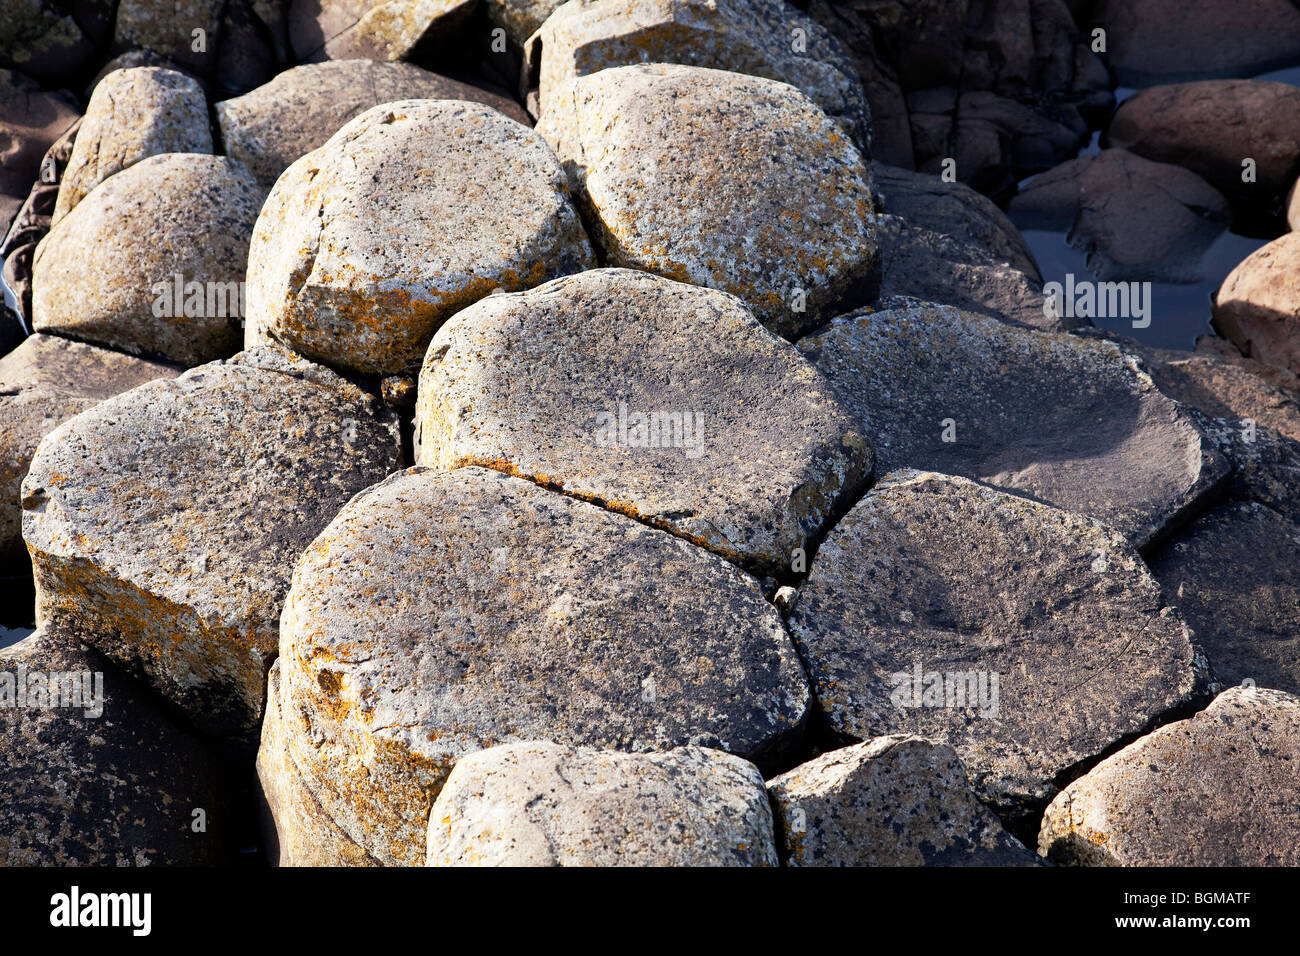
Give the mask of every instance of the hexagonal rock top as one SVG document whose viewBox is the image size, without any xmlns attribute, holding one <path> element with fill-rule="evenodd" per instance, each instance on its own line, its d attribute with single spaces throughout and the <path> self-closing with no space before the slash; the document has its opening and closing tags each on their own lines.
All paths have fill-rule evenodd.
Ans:
<svg viewBox="0 0 1300 956">
<path fill-rule="evenodd" d="M 554 95 L 537 128 L 564 163 L 609 265 L 632 267 L 739 295 L 771 331 L 792 338 L 871 298 L 879 281 L 879 255 L 873 231 L 869 173 L 855 145 L 804 93 L 784 83 L 740 74 L 680 65 L 650 64 L 607 69 L 572 81 Z"/>
<path fill-rule="evenodd" d="M 77 866 L 208 865 L 231 862 L 230 794 L 221 764 L 204 743 L 163 716 L 148 694 L 67 632 L 43 628 L 15 645 L 0 650 L 0 748 L 5 756 L 0 773 L 0 866 Z M 193 829 L 195 809 L 203 810 L 209 827 L 201 833 Z"/>
<path fill-rule="evenodd" d="M 1116 753 L 1064 790 L 1047 809 L 1039 836 L 1039 852 L 1058 862 L 1087 865 L 1155 866 L 1300 866 L 1300 698 L 1277 690 L 1234 688 L 1221 693 L 1206 710 L 1191 718 L 1165 726 Z"/>
<path fill-rule="evenodd" d="M 169 153 L 147 158 L 108 178 L 84 198 L 39 242 L 33 263 L 33 323 L 36 330 L 57 333 L 134 353 L 148 353 L 189 367 L 232 354 L 240 348 L 239 291 L 247 265 L 249 242 L 265 193 L 242 165 L 225 157 L 186 153 Z M 172 294 L 179 285 L 185 296 Z"/>
<path fill-rule="evenodd" d="M 794 549 L 802 549 L 861 492 L 871 473 L 872 449 L 826 383 L 794 347 L 765 330 L 741 301 L 730 295 L 634 271 L 606 269 L 559 279 L 526 293 L 490 296 L 459 314 L 440 329 L 430 346 L 418 391 L 419 463 L 442 469 L 479 465 L 522 476 L 670 531 L 761 574 L 788 574 Z"/>
<path fill-rule="evenodd" d="M 226 153 L 243 162 L 268 191 L 286 168 L 303 155 L 323 145 L 341 127 L 365 110 L 388 102 L 413 99 L 452 99 L 481 102 L 526 125 L 529 117 L 513 100 L 405 63 L 378 62 L 370 60 L 343 60 L 297 66 L 277 75 L 274 79 L 242 96 L 217 103 L 215 109 Z"/>
<path fill-rule="evenodd" d="M 819 24 L 789 5 L 762 0 L 580 0 L 562 5 L 527 43 L 525 69 L 537 76 L 540 111 L 545 112 L 548 101 L 567 81 L 613 67 L 649 62 L 682 64 L 745 73 L 785 82 L 802 90 L 866 153 L 870 143 L 870 112 L 857 70 L 835 39 Z"/>
<path fill-rule="evenodd" d="M 772 815 L 761 774 L 751 763 L 727 753 L 698 747 L 682 747 L 664 753 L 632 754 L 564 746 L 546 741 L 503 745 L 469 755 L 457 763 L 431 810 L 428 833 L 427 865 L 436 866 L 775 866 L 778 862 L 772 827 Z"/>
<path fill-rule="evenodd" d="M 1300 569 L 1300 524 L 1257 502 L 1235 502 L 1211 510 L 1174 538 L 1151 562 L 1151 570 L 1165 588 L 1165 601 L 1179 608 L 1197 634 L 1217 681 L 1229 686 L 1249 680 L 1260 686 L 1300 694 Z"/>
<path fill-rule="evenodd" d="M 1153 542 L 1197 504 L 1227 475 L 1228 465 L 1183 408 L 1160 393 L 1148 375 L 1114 345 L 1100 340 L 1020 329 L 989 318 L 930 303 L 910 302 L 905 308 L 848 314 L 798 344 L 800 349 L 827 376 L 843 404 L 857 415 L 862 429 L 875 443 L 878 473 L 908 467 L 961 475 L 1103 520 L 1141 548 Z"/>
<path fill-rule="evenodd" d="M 29 560 L 21 536 L 20 484 L 42 437 L 62 422 L 105 399 L 157 378 L 177 376 L 179 369 L 105 349 L 38 333 L 27 338 L 15 350 L 0 358 L 0 572 L 16 563 L 25 569 Z"/>
<path fill-rule="evenodd" d="M 279 349 L 267 348 L 195 369 L 174 380 L 151 382 L 85 412 L 51 432 L 38 449 L 22 489 L 23 533 L 34 562 L 38 621 L 66 625 L 174 701 L 206 732 L 237 737 L 255 730 L 262 708 L 266 671 L 277 649 L 279 612 L 295 559 L 351 496 L 402 466 L 396 422 L 380 403 L 329 371 Z"/>
<path fill-rule="evenodd" d="M 1000 820 L 971 793 L 964 766 L 951 747 L 911 735 L 892 735 L 828 752 L 768 782 L 784 861 L 789 866 L 984 866 L 1035 865 L 1038 858 L 1004 830 Z"/>
<path fill-rule="evenodd" d="M 170 153 L 213 153 L 213 146 L 205 94 L 197 79 L 176 71 L 152 67 L 113 70 L 96 85 L 60 183 L 51 224 L 56 224 L 92 189 L 113 174 L 149 156 Z"/>
<path fill-rule="evenodd" d="M 1191 702 L 1206 682 L 1205 665 L 1177 614 L 1161 606 L 1159 586 L 1123 538 L 1090 519 L 950 476 L 902 470 L 885 478 L 831 531 L 815 559 L 789 625 L 832 731 L 859 740 L 894 733 L 916 733 L 951 745 L 962 758 L 980 798 L 1017 814 L 1054 796 L 1056 775 L 1149 726 L 1157 718 Z"/>
<path fill-rule="evenodd" d="M 298 566 L 281 621 L 281 713 L 287 762 L 268 754 L 258 760 L 267 769 L 290 763 L 333 827 L 380 864 L 423 864 L 430 808 L 457 759 L 493 744 L 539 739 L 640 753 L 690 744 L 717 747 L 770 767 L 799 741 L 810 701 L 806 680 L 778 614 L 748 575 L 714 555 L 635 521 L 497 472 L 467 467 L 447 474 L 415 469 L 394 476 L 351 502 L 309 549 Z M 301 845 L 317 835 L 281 833 L 280 842 Z M 297 815 L 275 821 L 280 830 L 311 818 Z"/>
<path fill-rule="evenodd" d="M 376 106 L 345 125 L 325 145 L 296 161 L 278 180 L 257 219 L 249 254 L 246 344 L 274 340 L 328 365 L 374 374 L 415 372 L 435 330 L 446 318 L 496 289 L 514 292 L 596 264 L 569 195 L 564 174 L 551 151 L 536 133 L 482 104 L 459 101 L 410 100 Z"/>
</svg>

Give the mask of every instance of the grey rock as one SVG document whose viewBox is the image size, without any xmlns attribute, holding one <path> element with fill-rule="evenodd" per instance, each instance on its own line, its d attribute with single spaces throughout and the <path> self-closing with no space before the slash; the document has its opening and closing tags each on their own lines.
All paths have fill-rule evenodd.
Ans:
<svg viewBox="0 0 1300 956">
<path fill-rule="evenodd" d="M 747 574 L 708 552 L 619 515 L 492 471 L 467 467 L 447 474 L 415 469 L 396 475 L 353 500 L 303 555 L 281 621 L 281 704 L 286 748 L 308 790 L 359 850 L 384 864 L 423 864 L 430 808 L 456 762 L 468 753 L 501 743 L 540 740 L 641 753 L 690 744 L 728 750 L 765 767 L 781 760 L 800 739 L 811 695 L 779 616 Z M 313 834 L 282 835 L 296 820 L 276 819 L 282 843 L 314 840 Z"/>
<path fill-rule="evenodd" d="M 906 466 L 961 475 L 1103 520 L 1141 548 L 1155 541 L 1201 502 L 1229 472 L 1227 463 L 1182 407 L 1163 396 L 1135 361 L 1109 342 L 1021 329 L 985 317 L 931 304 L 911 303 L 908 307 L 842 316 L 826 330 L 801 340 L 798 347 L 826 374 L 842 403 L 857 416 L 862 431 L 875 442 L 878 473 Z"/>
<path fill-rule="evenodd" d="M 420 379 L 417 422 L 420 464 L 445 470 L 473 464 L 513 474 L 629 515 L 707 548 L 761 575 L 788 576 L 794 551 L 804 549 L 862 492 L 871 474 L 872 450 L 850 414 L 834 399 L 829 385 L 793 346 L 764 329 L 740 300 L 727 294 L 628 270 L 605 269 L 556 280 L 529 292 L 489 296 L 452 318 L 433 338 Z"/>
<path fill-rule="evenodd" d="M 901 470 L 885 478 L 826 536 L 789 623 L 830 730 L 848 739 L 864 740 L 891 733 L 916 733 L 951 746 L 962 757 L 979 798 L 1016 818 L 1052 798 L 1058 776 L 1196 699 L 1206 683 L 1205 665 L 1180 617 L 1160 603 L 1160 587 L 1125 539 L 1093 520 L 951 476 Z"/>
<path fill-rule="evenodd" d="M 213 153 L 206 98 L 201 87 L 195 79 L 177 71 L 148 67 L 114 71 L 103 78 L 95 87 L 61 181 L 51 225 L 63 219 L 91 190 L 112 175 L 148 157 L 166 153 Z"/>
<path fill-rule="evenodd" d="M 10 0 L 5 6 L 5 16 L 0 22 L 0 67 L 19 70 L 43 83 L 53 86 L 58 85 L 68 75 L 79 71 L 89 65 L 96 55 L 95 41 L 88 37 L 64 6 L 49 0 Z M 85 13 L 88 4 L 81 7 Z"/>
<path fill-rule="evenodd" d="M 1181 610 L 1204 650 L 1216 681 L 1231 686 L 1249 680 L 1255 685 L 1295 693 L 1300 692 L 1300 525 L 1257 502 L 1227 503 L 1199 518 L 1152 559 L 1151 569 L 1165 589 L 1165 601 Z"/>
<path fill-rule="evenodd" d="M 562 5 L 538 30 L 526 46 L 526 72 L 538 79 L 539 110 L 543 111 L 567 82 L 608 68 L 643 63 L 672 63 L 744 73 L 781 81 L 801 89 L 829 116 L 837 121 L 865 156 L 869 154 L 871 120 L 866 98 L 855 68 L 836 40 L 822 26 L 789 5 L 761 0 L 577 0 Z"/>
<path fill-rule="evenodd" d="M 368 109 L 388 102 L 416 99 L 451 99 L 481 102 L 522 123 L 528 124 L 527 114 L 511 99 L 407 64 L 354 59 L 296 66 L 244 95 L 217 103 L 215 109 L 226 154 L 244 163 L 267 190 L 294 161 L 325 144 L 342 126 Z"/>
<path fill-rule="evenodd" d="M 1068 787 L 1049 805 L 1039 836 L 1039 852 L 1058 862 L 1083 865 L 1157 866 L 1300 866 L 1300 779 L 1295 770 L 1300 761 L 1300 699 L 1277 690 L 1233 688 L 1219 695 L 1206 710 L 1190 719 L 1168 725 L 1121 750 Z"/>
<path fill-rule="evenodd" d="M 298 60 L 350 59 L 397 60 L 415 54 L 421 44 L 462 30 L 476 5 L 476 0 L 320 0 L 292 0 L 288 22 L 292 46 Z"/>
<path fill-rule="evenodd" d="M 150 157 L 109 178 L 85 198 L 46 235 L 37 248 L 33 268 L 33 317 L 35 329 L 191 366 L 233 354 L 241 343 L 239 308 L 251 234 L 264 193 L 244 167 L 226 157 L 173 153 Z M 186 295 L 183 303 L 172 293 L 179 281 Z"/>
<path fill-rule="evenodd" d="M 970 790 L 964 766 L 952 748 L 911 734 L 883 736 L 857 745 L 831 751 L 769 781 L 783 861 L 790 866 L 1035 866 L 1037 857 L 1004 830 L 1000 821 Z"/>
<path fill-rule="evenodd" d="M 1300 441 L 1280 435 L 1271 429 L 1262 427 L 1248 419 L 1227 419 L 1210 417 L 1194 410 L 1193 415 L 1199 426 L 1228 462 L 1231 470 L 1225 485 L 1226 493 L 1233 498 L 1261 502 L 1290 517 L 1300 519 Z"/>
<path fill-rule="evenodd" d="M 268 348 L 197 368 L 174 380 L 151 382 L 101 404 L 57 428 L 41 442 L 22 488 L 23 534 L 31 552 L 37 588 L 37 621 L 68 627 L 176 703 L 205 732 L 238 738 L 255 732 L 263 704 L 266 671 L 277 650 L 279 613 L 296 558 L 351 496 L 401 466 L 396 421 L 379 402 L 332 373 L 281 350 Z"/>
<path fill-rule="evenodd" d="M 203 75 L 215 74 L 218 63 L 218 42 L 220 38 L 221 14 L 228 0 L 118 0 L 114 22 L 113 50 L 117 52 L 142 49 L 167 57 L 179 65 Z M 194 35 L 195 30 L 202 30 L 201 38 Z"/>
<path fill-rule="evenodd" d="M 91 866 L 210 865 L 233 862 L 229 842 L 234 839 L 232 802 L 221 764 L 203 743 L 165 717 L 142 689 L 115 671 L 107 661 L 68 632 L 46 627 L 16 644 L 0 650 L 0 744 L 6 756 L 0 771 L 0 866 Z"/>
<path fill-rule="evenodd" d="M 484 0 L 484 8 L 491 23 L 505 30 L 509 39 L 518 47 L 522 48 L 528 39 L 565 0 Z"/>
<path fill-rule="evenodd" d="M 26 573 L 28 559 L 21 535 L 20 485 L 41 439 L 58 425 L 103 400 L 154 379 L 176 377 L 180 369 L 52 336 L 37 334 L 26 338 L 19 347 L 0 359 L 0 501 L 0 567 Z"/>
<path fill-rule="evenodd" d="M 772 815 L 761 775 L 751 763 L 720 751 L 687 746 L 663 753 L 633 754 L 569 747 L 544 741 L 510 744 L 473 753 L 459 760 L 431 809 L 426 864 L 433 866 L 775 866 L 778 861 L 772 833 Z"/>
<path fill-rule="evenodd" d="M 690 66 L 651 64 L 611 68 L 571 81 L 548 108 L 537 127 L 565 165 L 608 265 L 635 268 L 732 293 L 743 299 L 770 330 L 789 338 L 820 325 L 836 313 L 870 300 L 878 280 L 879 256 L 874 233 L 870 176 L 857 149 L 803 92 L 773 80 Z"/>
<path fill-rule="evenodd" d="M 372 374 L 414 374 L 437 327 L 447 318 L 496 289 L 514 292 L 596 264 L 577 213 L 570 203 L 564 173 L 545 142 L 534 132 L 485 105 L 453 100 L 408 100 L 374 107 L 348 123 L 323 146 L 296 161 L 277 182 L 258 217 L 249 253 L 246 345 L 276 341 L 325 364 Z"/>
</svg>

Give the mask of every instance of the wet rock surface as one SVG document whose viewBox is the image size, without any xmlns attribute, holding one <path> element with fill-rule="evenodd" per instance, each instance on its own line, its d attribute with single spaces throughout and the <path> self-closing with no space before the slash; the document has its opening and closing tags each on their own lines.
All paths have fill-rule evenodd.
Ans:
<svg viewBox="0 0 1300 956">
<path fill-rule="evenodd" d="M 1123 538 L 1092 520 L 954 477 L 905 470 L 886 477 L 830 533 L 815 558 L 789 624 L 830 730 L 848 739 L 863 740 L 894 733 L 915 733 L 952 746 L 963 761 L 978 796 L 1014 817 L 1053 797 L 1060 774 L 1149 727 L 1164 715 L 1193 703 L 1206 684 L 1205 664 L 1184 622 L 1161 602 L 1159 585 Z"/>
<path fill-rule="evenodd" d="M 515 478 L 464 467 L 448 474 L 416 469 L 399 474 L 355 499 L 307 550 L 297 570 L 280 626 L 280 701 L 285 749 L 331 823 L 362 851 L 384 864 L 423 864 L 430 809 L 458 758 L 494 744 L 546 739 L 568 744 L 643 753 L 691 744 L 724 749 L 769 768 L 798 743 L 810 704 L 807 683 L 779 616 L 750 577 L 718 557 L 660 531 Z M 279 837 L 281 845 L 315 839 L 309 832 Z M 302 816 L 276 819 L 277 829 L 301 825 Z"/>
<path fill-rule="evenodd" d="M 234 739 L 255 732 L 262 709 L 265 675 L 277 648 L 280 609 L 296 558 L 350 497 L 402 465 L 394 420 L 374 399 L 332 373 L 281 350 L 267 348 L 194 369 L 176 379 L 149 383 L 94 408 L 57 428 L 38 449 L 22 489 L 23 533 L 32 557 L 37 587 L 37 620 L 71 629 L 174 702 L 205 732 Z"/>
<path fill-rule="evenodd" d="M 775 866 L 778 858 L 772 835 L 772 814 L 759 770 L 744 760 L 715 750 L 687 746 L 659 754 L 629 754 L 537 742 L 505 745 L 474 753 L 458 762 L 430 813 L 427 865 L 438 866 Z"/>
<path fill-rule="evenodd" d="M 865 487 L 873 468 L 870 444 L 819 373 L 790 345 L 765 330 L 737 298 L 630 270 L 600 270 L 554 281 L 529 292 L 490 296 L 454 317 L 434 336 L 419 383 L 419 463 L 442 469 L 479 465 L 518 475 L 660 527 L 762 574 L 787 575 L 795 551 L 803 552 Z"/>
</svg>

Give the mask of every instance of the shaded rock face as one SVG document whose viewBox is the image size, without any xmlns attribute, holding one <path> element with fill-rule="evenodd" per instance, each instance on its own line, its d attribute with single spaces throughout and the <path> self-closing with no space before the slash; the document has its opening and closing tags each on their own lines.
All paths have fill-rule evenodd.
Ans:
<svg viewBox="0 0 1300 956">
<path fill-rule="evenodd" d="M 47 85 L 56 86 L 64 82 L 67 76 L 88 67 L 95 54 L 96 38 L 87 35 L 74 17 L 68 13 L 66 4 L 58 4 L 50 0 L 11 0 L 6 4 L 4 17 L 0 24 L 0 67 L 19 70 Z M 107 6 L 102 3 L 80 4 L 83 16 L 96 6 Z"/>
<path fill-rule="evenodd" d="M 457 763 L 431 810 L 428 832 L 427 864 L 433 866 L 775 866 L 778 861 L 772 833 L 772 815 L 761 775 L 751 763 L 716 750 L 688 746 L 657 754 L 633 754 L 568 747 L 548 742 L 527 742 L 496 747 L 465 756 Z"/>
<path fill-rule="evenodd" d="M 1122 149 L 1106 149 L 1099 154 L 1067 162 L 1035 178 L 1012 199 L 1008 210 L 1022 229 L 1068 230 L 1070 245 L 1085 254 L 1089 271 L 1099 280 L 1190 282 L 1202 279 L 1201 258 L 1230 222 L 1230 207 L 1221 194 L 1193 172 L 1174 165 L 1152 162 Z"/>
<path fill-rule="evenodd" d="M 905 470 L 886 477 L 827 535 L 788 623 L 809 672 L 815 693 L 832 732 L 859 741 L 891 733 L 917 733 L 953 747 L 964 762 L 979 798 L 1015 816 L 1053 797 L 1059 775 L 1195 700 L 1206 682 L 1205 665 L 1179 616 L 1161 605 L 1159 586 L 1125 540 L 1093 520 L 953 477 Z"/>
<path fill-rule="evenodd" d="M 114 24 L 114 50 L 121 51 L 144 49 L 159 54 L 188 69 L 204 75 L 214 75 L 218 62 L 218 50 L 222 13 L 228 0 L 118 0 Z M 203 31 L 200 37 L 195 31 Z"/>
<path fill-rule="evenodd" d="M 1104 58 L 1122 86 L 1143 86 L 1197 79 L 1253 76 L 1300 62 L 1300 10 L 1289 0 L 1236 0 L 1229 6 L 1173 0 L 1101 0 L 1092 14 L 1094 22 L 1106 30 L 1107 54 Z"/>
<path fill-rule="evenodd" d="M 894 165 L 939 173 L 945 159 L 955 160 L 957 178 L 987 192 L 1013 191 L 1014 180 L 1059 162 L 1087 141 L 1087 119 L 1100 124 L 1113 103 L 1106 69 L 1088 47 L 1065 0 L 797 0 L 802 7 L 848 47 L 866 89 L 873 120 L 873 156 Z"/>
<path fill-rule="evenodd" d="M 454 317 L 434 336 L 421 374 L 417 418 L 420 464 L 445 470 L 474 464 L 513 474 L 607 507 L 687 539 L 760 574 L 788 576 L 794 552 L 805 550 L 865 487 L 872 469 L 871 446 L 818 372 L 790 345 L 766 331 L 734 296 L 628 270 L 595 270 L 554 281 L 529 292 L 490 296 Z"/>
<path fill-rule="evenodd" d="M 1214 418 L 1194 410 L 1193 415 L 1199 426 L 1230 464 L 1231 470 L 1225 485 L 1226 491 L 1231 498 L 1260 502 L 1290 517 L 1300 517 L 1300 442 L 1259 426 L 1250 420 Z"/>
<path fill-rule="evenodd" d="M 332 373 L 279 349 L 267 348 L 195 369 L 174 380 L 152 382 L 91 409 L 52 432 L 38 449 L 22 489 L 23 533 L 32 557 L 37 589 L 37 621 L 68 627 L 178 704 L 205 733 L 240 738 L 256 732 L 264 695 L 264 676 L 277 647 L 278 619 L 294 560 L 351 496 L 402 465 L 395 421 L 378 402 Z"/>
<path fill-rule="evenodd" d="M 766 602 L 753 579 L 718 557 L 662 532 L 524 481 L 473 467 L 447 473 L 410 469 L 355 498 L 303 555 L 281 621 L 281 731 L 284 747 L 306 788 L 336 829 L 381 864 L 423 864 L 429 811 L 454 764 L 468 753 L 500 743 L 547 739 L 571 745 L 644 752 L 691 744 L 721 748 L 768 767 L 784 759 L 801 735 L 810 700 L 807 684 L 776 609 Z M 284 833 L 307 817 L 276 818 L 281 844 L 304 845 L 315 833 Z M 264 789 L 265 777 L 277 758 L 263 755 Z"/>
<path fill-rule="evenodd" d="M 1105 135 L 1106 144 L 1126 149 L 1154 161 L 1182 166 L 1197 174 L 1233 200 L 1262 206 L 1279 201 L 1291 186 L 1300 156 L 1300 90 L 1288 84 L 1247 80 L 1210 80 L 1155 87 L 1142 91 L 1125 101 L 1114 117 Z M 1254 179 L 1244 179 L 1243 161 L 1254 160 Z"/>
<path fill-rule="evenodd" d="M 1245 356 L 1300 374 L 1300 232 L 1286 234 L 1262 247 L 1244 260 L 1227 277 L 1215 296 L 1212 323 L 1216 331 L 1237 346 Z"/>
<path fill-rule="evenodd" d="M 484 0 L 484 7 L 491 23 L 504 29 L 509 39 L 517 46 L 522 48 L 528 39 L 565 0 Z"/>
<path fill-rule="evenodd" d="M 1165 589 L 1165 601 L 1179 608 L 1195 632 L 1217 680 L 1228 687 L 1250 681 L 1255 685 L 1295 693 L 1300 692 L 1300 525 L 1260 503 L 1248 502 L 1224 505 L 1199 518 L 1155 557 L 1150 567 Z"/>
<path fill-rule="evenodd" d="M 36 333 L 0 360 L 0 566 L 9 571 L 26 573 L 28 559 L 21 535 L 20 486 L 40 440 L 58 425 L 103 400 L 157 378 L 172 378 L 180 372 L 174 367 L 51 336 Z"/>
<path fill-rule="evenodd" d="M 81 866 L 213 865 L 232 862 L 230 794 L 217 759 L 199 740 L 170 722 L 140 689 L 74 635 L 46 627 L 0 653 L 0 742 L 6 757 L 0 768 L 0 866 Z"/>
<path fill-rule="evenodd" d="M 838 127 L 799 90 L 772 80 L 689 66 L 653 64 L 611 68 L 572 81 L 554 97 L 537 128 L 565 165 L 607 265 L 639 269 L 738 295 L 770 330 L 789 338 L 816 327 L 844 308 L 869 301 L 878 282 L 879 257 L 871 217 L 870 177 L 858 151 Z"/>
<path fill-rule="evenodd" d="M 596 264 L 560 168 L 549 148 L 535 132 L 483 104 L 454 101 L 410 100 L 375 107 L 345 125 L 325 145 L 295 162 L 278 180 L 257 219 L 249 253 L 246 345 L 274 340 L 327 365 L 373 374 L 415 373 L 433 334 L 445 319 L 495 290 L 517 291 Z"/>
<path fill-rule="evenodd" d="M 1296 866 L 1300 861 L 1300 782 L 1295 769 L 1300 759 L 1300 699 L 1277 690 L 1235 688 L 1221 693 L 1206 710 L 1190 719 L 1168 725 L 1121 750 L 1065 789 L 1048 808 L 1039 837 L 1039 852 L 1058 862 L 1078 865 L 1169 866 Z"/>
<path fill-rule="evenodd" d="M 57 224 L 91 190 L 112 175 L 148 157 L 166 153 L 213 153 L 205 93 L 195 79 L 177 71 L 146 67 L 111 72 L 96 85 L 61 182 L 51 224 Z"/>
<path fill-rule="evenodd" d="M 948 236 L 957 242 L 976 247 L 990 255 L 993 260 L 1004 262 L 1029 276 L 1032 281 L 1042 283 L 1039 267 L 1026 241 L 1006 214 L 991 200 L 962 183 L 948 183 L 935 176 L 874 162 L 870 166 L 873 188 L 880 198 L 879 211 L 902 218 L 911 226 Z"/>
<path fill-rule="evenodd" d="M 1134 546 L 1145 547 L 1165 534 L 1225 478 L 1229 467 L 1184 409 L 1162 395 L 1135 362 L 1109 342 L 1018 329 L 991 319 L 940 306 L 912 303 L 900 309 L 843 316 L 824 331 L 800 340 L 799 349 L 827 376 L 841 402 L 857 416 L 861 429 L 875 444 L 878 474 L 906 466 L 960 475 L 1097 518 L 1122 533 Z"/>
<path fill-rule="evenodd" d="M 896 734 L 829 752 L 769 781 L 783 861 L 790 866 L 998 866 L 1036 865 L 1038 858 L 1004 830 L 1000 820 L 971 793 L 962 761 L 950 747 L 914 735 Z"/>
<path fill-rule="evenodd" d="M 266 190 L 296 160 L 326 143 L 342 126 L 367 109 L 393 101 L 417 99 L 448 99 L 481 102 L 526 125 L 528 115 L 511 99 L 419 68 L 410 64 L 354 59 L 296 66 L 243 96 L 219 102 L 215 109 L 226 154 L 244 163 Z"/>
<path fill-rule="evenodd" d="M 325 0 L 292 0 L 288 20 L 289 35 L 296 58 L 307 62 L 334 59 L 399 60 L 411 55 L 422 41 L 458 30 L 465 23 L 475 4 L 472 0 Z"/>
<path fill-rule="evenodd" d="M 250 237 L 264 193 L 242 165 L 225 157 L 171 153 L 148 158 L 106 179 L 53 228 L 36 249 L 33 270 L 33 316 L 35 329 L 191 366 L 235 353 L 240 343 L 239 292 L 247 261 Z"/>
<path fill-rule="evenodd" d="M 674 63 L 750 74 L 784 82 L 800 89 L 837 123 L 866 156 L 870 151 L 870 112 L 855 69 L 837 42 L 822 26 L 786 4 L 755 0 L 580 0 L 562 5 L 528 43 L 525 70 L 537 80 L 540 111 L 545 112 L 549 102 L 568 81 L 613 67 L 642 63 Z"/>
<path fill-rule="evenodd" d="M 7 70 L 0 70 L 0 230 L 7 230 L 37 176 L 42 158 L 51 145 L 77 120 L 79 109 L 67 94 L 46 92 L 24 75 Z M 0 50 L 18 48 L 0 43 Z"/>
</svg>

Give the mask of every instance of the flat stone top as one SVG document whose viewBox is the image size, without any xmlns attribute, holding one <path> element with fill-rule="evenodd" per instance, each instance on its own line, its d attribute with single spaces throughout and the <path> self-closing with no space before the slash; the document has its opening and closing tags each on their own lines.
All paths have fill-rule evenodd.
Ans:
<svg viewBox="0 0 1300 956">
<path fill-rule="evenodd" d="M 0 389 L 38 387 L 49 392 L 104 399 L 159 377 L 175 377 L 181 370 L 165 363 L 152 361 L 56 336 L 37 333 L 25 339 L 17 348 L 0 358 Z"/>
<path fill-rule="evenodd" d="M 768 332 L 736 297 L 631 270 L 601 269 L 555 280 L 525 293 L 489 296 L 447 322 L 433 338 L 420 379 L 420 463 L 441 469 L 474 463 L 525 476 L 660 526 L 749 567 L 777 568 L 828 520 L 842 496 L 856 494 L 871 474 L 871 448 L 818 372 L 790 345 Z"/>
<path fill-rule="evenodd" d="M 1121 531 L 1139 548 L 1151 542 L 1226 475 L 1228 466 L 1183 408 L 1160 393 L 1145 371 L 1113 344 L 1097 339 L 1027 330 L 945 306 L 906 300 L 897 309 L 853 312 L 798 343 L 800 349 L 829 378 L 840 400 L 858 416 L 863 431 L 875 443 L 878 473 L 905 467 L 962 475 L 1098 518 Z"/>
<path fill-rule="evenodd" d="M 64 560 L 87 561 L 145 590 L 193 607 L 201 619 L 275 620 L 295 557 L 331 516 L 320 510 L 339 506 L 358 489 L 399 464 L 396 427 L 374 400 L 343 379 L 286 351 L 269 347 L 196 368 L 173 380 L 156 380 L 100 404 L 51 432 L 39 447 L 23 487 L 24 537 L 30 548 Z"/>
<path fill-rule="evenodd" d="M 515 478 L 473 467 L 442 474 L 418 468 L 399 473 L 353 500 L 303 555 L 281 619 L 281 656 L 300 707 L 316 711 L 385 751 L 408 751 L 419 764 L 448 769 L 459 755 L 494 743 L 540 739 L 643 752 L 691 743 L 712 746 L 759 760 L 773 747 L 787 743 L 804 719 L 809 697 L 800 664 L 775 609 L 764 601 L 753 579 L 721 559 L 660 531 Z"/>
</svg>

